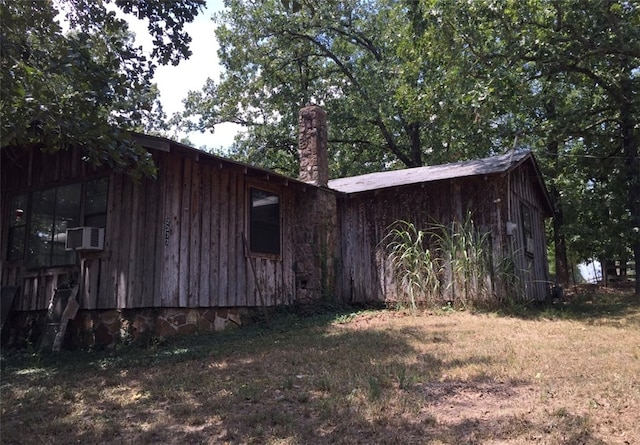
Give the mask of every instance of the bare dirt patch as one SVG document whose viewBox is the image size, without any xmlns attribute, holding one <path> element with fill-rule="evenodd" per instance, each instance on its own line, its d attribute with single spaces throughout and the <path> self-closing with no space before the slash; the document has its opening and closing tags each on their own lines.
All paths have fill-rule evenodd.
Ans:
<svg viewBox="0 0 640 445">
<path fill-rule="evenodd" d="M 537 399 L 536 388 L 530 385 L 521 385 L 516 382 L 496 382 L 492 381 L 476 382 L 469 382 L 461 381 L 455 382 L 448 381 L 444 382 L 428 382 L 422 386 L 425 394 L 426 406 L 430 411 L 444 423 L 454 423 L 461 418 L 476 420 L 480 420 L 507 415 L 523 414 L 529 412 L 533 400 Z"/>
</svg>

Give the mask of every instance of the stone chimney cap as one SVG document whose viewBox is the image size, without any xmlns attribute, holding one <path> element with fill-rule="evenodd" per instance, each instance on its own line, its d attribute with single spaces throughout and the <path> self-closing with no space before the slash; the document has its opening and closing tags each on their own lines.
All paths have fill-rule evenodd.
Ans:
<svg viewBox="0 0 640 445">
<path fill-rule="evenodd" d="M 320 186 L 326 187 L 328 183 L 327 124 L 326 113 L 322 108 L 316 105 L 308 105 L 300 110 L 299 115 L 299 149 L 300 169 L 299 178 L 301 181 Z"/>
</svg>

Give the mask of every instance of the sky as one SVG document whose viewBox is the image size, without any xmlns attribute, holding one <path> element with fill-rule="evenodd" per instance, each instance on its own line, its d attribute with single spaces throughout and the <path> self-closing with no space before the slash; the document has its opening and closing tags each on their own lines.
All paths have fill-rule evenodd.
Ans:
<svg viewBox="0 0 640 445">
<path fill-rule="evenodd" d="M 161 66 L 157 68 L 154 79 L 160 91 L 160 99 L 165 113 L 170 117 L 175 113 L 184 109 L 182 101 L 190 90 L 200 90 L 208 77 L 218 81 L 221 69 L 217 55 L 218 45 L 214 33 L 215 25 L 211 19 L 212 15 L 224 8 L 223 0 L 207 0 L 207 9 L 200 13 L 192 23 L 184 27 L 192 38 L 190 47 L 193 54 L 189 59 L 181 61 L 178 66 Z M 241 130 L 237 124 L 226 123 L 217 125 L 213 133 L 190 132 L 181 134 L 180 137 L 186 136 L 195 148 L 227 148 L 232 144 L 234 136 Z M 143 46 L 146 51 L 151 52 L 151 39 L 148 33 L 146 22 L 127 15 L 121 15 L 129 22 L 130 30 L 136 34 L 136 42 Z"/>
</svg>

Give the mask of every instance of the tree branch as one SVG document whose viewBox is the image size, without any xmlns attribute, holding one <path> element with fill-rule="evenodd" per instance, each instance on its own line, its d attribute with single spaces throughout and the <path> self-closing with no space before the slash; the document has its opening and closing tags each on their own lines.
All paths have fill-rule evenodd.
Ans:
<svg viewBox="0 0 640 445">
<path fill-rule="evenodd" d="M 323 44 L 311 36 L 285 29 L 284 33 L 296 38 L 302 39 L 311 43 L 323 53 L 328 58 L 334 62 L 340 70 L 354 86 L 359 93 L 369 105 L 371 110 L 376 110 L 378 105 L 372 102 L 367 92 L 360 84 L 355 76 L 341 60 L 339 57 Z M 412 160 L 402 152 L 395 142 L 394 137 L 385 124 L 379 113 L 375 111 L 375 116 L 374 123 L 380 130 L 389 150 L 402 162 L 408 166 L 413 166 Z"/>
</svg>

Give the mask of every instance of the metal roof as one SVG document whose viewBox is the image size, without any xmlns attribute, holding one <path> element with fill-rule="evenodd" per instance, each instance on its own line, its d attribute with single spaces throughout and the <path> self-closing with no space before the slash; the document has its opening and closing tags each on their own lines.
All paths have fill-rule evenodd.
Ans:
<svg viewBox="0 0 640 445">
<path fill-rule="evenodd" d="M 350 194 L 399 186 L 472 176 L 501 173 L 522 162 L 531 155 L 531 151 L 523 151 L 513 152 L 481 159 L 438 165 L 367 174 L 358 176 L 329 180 L 328 187 L 337 191 Z"/>
</svg>

